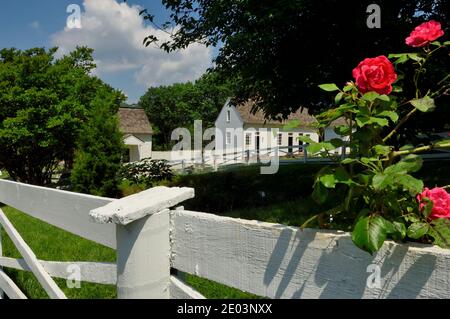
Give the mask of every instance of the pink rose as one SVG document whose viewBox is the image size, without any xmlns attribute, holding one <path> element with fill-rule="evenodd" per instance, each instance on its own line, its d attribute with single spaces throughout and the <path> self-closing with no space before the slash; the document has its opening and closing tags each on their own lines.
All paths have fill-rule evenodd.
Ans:
<svg viewBox="0 0 450 319">
<path fill-rule="evenodd" d="M 370 91 L 374 91 L 380 94 L 390 94 L 392 91 L 392 84 L 396 81 L 397 77 L 394 67 L 387 57 L 383 56 L 379 56 L 374 58 L 365 58 L 353 71 L 353 76 L 361 93 L 365 93 Z"/>
<path fill-rule="evenodd" d="M 450 194 L 447 193 L 445 189 L 437 187 L 432 189 L 425 188 L 423 192 L 417 196 L 417 199 L 420 204 L 420 208 L 421 210 L 425 207 L 426 203 L 423 199 L 426 197 L 433 202 L 433 208 L 431 213 L 429 217 L 430 219 L 445 218 L 450 219 Z"/>
<path fill-rule="evenodd" d="M 440 37 L 445 34 L 441 28 L 441 24 L 433 20 L 423 23 L 415 28 L 411 33 L 410 36 L 406 38 L 406 44 L 413 47 L 420 47 L 424 46 Z"/>
</svg>

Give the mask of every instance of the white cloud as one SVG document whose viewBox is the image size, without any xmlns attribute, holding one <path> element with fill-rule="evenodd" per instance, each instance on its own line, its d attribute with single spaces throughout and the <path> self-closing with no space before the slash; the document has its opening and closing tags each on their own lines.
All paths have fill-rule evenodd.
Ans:
<svg viewBox="0 0 450 319">
<path fill-rule="evenodd" d="M 195 79 L 202 75 L 211 64 L 212 54 L 212 49 L 198 44 L 193 44 L 183 51 L 175 52 L 169 54 L 155 47 L 150 46 L 146 48 L 142 43 L 145 37 L 152 34 L 163 40 L 168 39 L 168 35 L 162 31 L 149 26 L 145 26 L 142 19 L 139 15 L 140 8 L 112 0 L 84 0 L 84 11 L 81 17 L 82 29 L 72 29 L 66 28 L 52 36 L 52 43 L 60 48 L 59 54 L 66 54 L 79 45 L 89 46 L 95 50 L 94 56 L 97 64 L 96 74 L 100 76 L 106 74 L 110 75 L 116 73 L 119 77 L 121 72 L 128 71 L 134 72 L 134 77 L 137 84 L 145 87 L 170 84 L 176 82 L 183 82 Z"/>
</svg>

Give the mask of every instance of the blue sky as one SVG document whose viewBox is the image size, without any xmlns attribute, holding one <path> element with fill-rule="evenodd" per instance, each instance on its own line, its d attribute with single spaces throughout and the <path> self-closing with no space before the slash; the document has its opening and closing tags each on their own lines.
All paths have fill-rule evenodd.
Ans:
<svg viewBox="0 0 450 319">
<path fill-rule="evenodd" d="M 169 55 L 155 48 L 145 48 L 141 45 L 144 36 L 157 31 L 143 23 L 137 12 L 142 8 L 146 8 L 155 15 L 156 21 L 161 23 L 168 17 L 168 13 L 159 0 L 128 1 L 124 3 L 120 0 L 2 0 L 0 14 L 0 48 L 13 47 L 24 49 L 35 47 L 60 47 L 59 55 L 71 51 L 76 45 L 86 45 L 95 48 L 95 57 L 98 67 L 95 74 L 114 87 L 122 90 L 128 95 L 130 104 L 136 102 L 143 93 L 151 86 L 163 85 L 197 79 L 211 65 L 212 57 L 215 50 L 199 45 L 194 45 L 186 50 Z M 66 22 L 69 15 L 66 11 L 69 4 L 77 4 L 82 8 L 81 29 L 66 29 Z"/>
</svg>

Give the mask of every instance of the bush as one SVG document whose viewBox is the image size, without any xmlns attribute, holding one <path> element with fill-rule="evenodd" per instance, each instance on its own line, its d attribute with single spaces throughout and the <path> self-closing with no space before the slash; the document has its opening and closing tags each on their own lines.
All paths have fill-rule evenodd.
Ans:
<svg viewBox="0 0 450 319">
<path fill-rule="evenodd" d="M 154 186 L 154 184 L 163 181 L 171 181 L 174 175 L 171 168 L 166 160 L 158 160 L 144 159 L 138 162 L 129 163 L 124 165 L 121 170 L 121 177 L 131 182 L 136 185 L 140 185 L 145 188 L 149 188 Z"/>
<path fill-rule="evenodd" d="M 235 210 L 265 206 L 286 201 L 291 201 L 306 198 L 311 194 L 314 181 L 314 175 L 324 166 L 320 164 L 290 164 L 292 165 L 281 166 L 277 174 L 271 175 L 261 175 L 259 166 L 253 166 L 225 171 L 212 173 L 186 175 L 176 176 L 170 186 L 187 187 L 191 187 L 195 189 L 195 198 L 190 200 L 182 204 L 188 209 L 205 212 L 219 214 Z"/>
</svg>

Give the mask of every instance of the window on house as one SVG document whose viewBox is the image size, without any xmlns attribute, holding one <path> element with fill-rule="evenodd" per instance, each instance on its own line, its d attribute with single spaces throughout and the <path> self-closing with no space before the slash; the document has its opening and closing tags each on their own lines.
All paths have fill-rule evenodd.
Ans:
<svg viewBox="0 0 450 319">
<path fill-rule="evenodd" d="M 231 110 L 227 110 L 227 120 L 226 118 L 227 123 L 230 123 L 231 119 Z"/>
<path fill-rule="evenodd" d="M 298 139 L 299 150 L 300 152 L 303 151 L 303 144 L 304 144 L 302 140 Z M 304 135 L 303 133 L 299 133 L 299 138 L 304 136 Z"/>
<path fill-rule="evenodd" d="M 304 134 L 303 133 L 299 133 L 299 138 L 304 136 Z M 303 141 L 299 140 L 299 144 L 302 145 L 303 143 Z"/>
<path fill-rule="evenodd" d="M 232 135 L 231 132 L 226 132 L 226 144 L 229 145 L 231 144 Z"/>
<path fill-rule="evenodd" d="M 282 132 L 281 134 L 280 132 L 278 135 L 278 146 L 282 146 L 283 136 Z"/>
<path fill-rule="evenodd" d="M 247 133 L 245 137 L 245 142 L 246 146 L 250 146 L 251 145 L 251 141 L 252 135 L 251 133 Z"/>
</svg>

